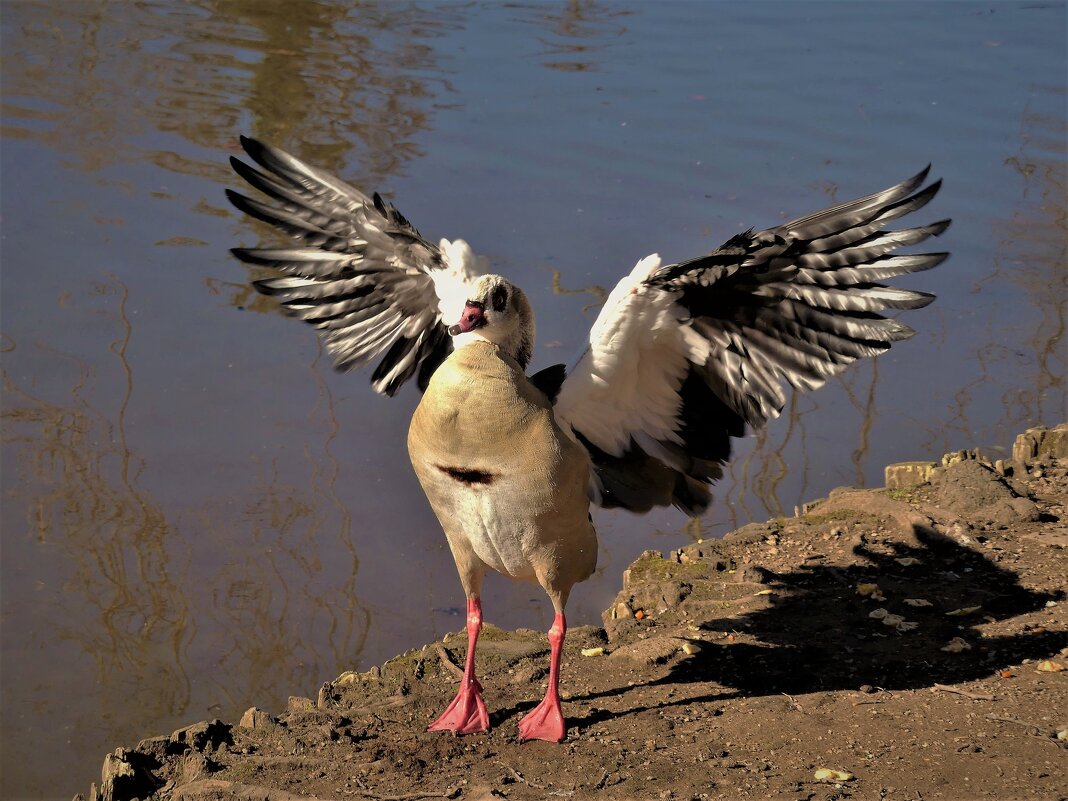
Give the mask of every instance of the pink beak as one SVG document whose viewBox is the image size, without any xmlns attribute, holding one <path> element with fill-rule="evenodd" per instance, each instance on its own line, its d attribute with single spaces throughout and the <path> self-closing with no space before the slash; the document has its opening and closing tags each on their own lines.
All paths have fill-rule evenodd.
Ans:
<svg viewBox="0 0 1068 801">
<path fill-rule="evenodd" d="M 451 336 L 456 336 L 461 333 L 465 333 L 480 327 L 486 323 L 484 312 L 484 305 L 478 302 L 468 301 L 459 322 L 449 327 L 448 332 Z"/>
</svg>

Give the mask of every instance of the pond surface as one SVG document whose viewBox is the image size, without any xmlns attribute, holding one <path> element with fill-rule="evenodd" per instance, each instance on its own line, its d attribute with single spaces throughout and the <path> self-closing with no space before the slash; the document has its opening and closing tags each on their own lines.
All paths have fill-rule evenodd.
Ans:
<svg viewBox="0 0 1068 801">
<path fill-rule="evenodd" d="M 903 283 L 940 296 L 935 305 L 907 316 L 919 335 L 809 396 L 795 397 L 769 429 L 741 442 L 712 509 L 698 522 L 669 509 L 643 517 L 601 512 L 601 569 L 571 595 L 569 621 L 595 623 L 618 588 L 620 571 L 645 548 L 668 549 L 784 512 L 841 484 L 880 486 L 884 464 L 977 445 L 1002 450 L 1026 426 L 1064 420 L 1066 7 L 1064 3 L 566 3 L 374 3 L 231 0 L 43 3 L 7 1 L 3 15 L 2 244 L 3 457 L 2 612 L 2 797 L 63 799 L 88 790 L 106 751 L 206 718 L 234 719 L 251 704 L 274 710 L 346 669 L 363 669 L 463 625 L 463 598 L 445 542 L 406 460 L 405 433 L 417 392 L 386 400 L 370 391 L 367 374 L 335 374 L 309 328 L 286 319 L 248 287 L 249 273 L 226 252 L 266 234 L 227 206 L 222 189 L 238 185 L 226 164 L 243 132 L 274 142 L 366 188 L 382 190 L 428 237 L 463 237 L 529 293 L 539 316 L 534 369 L 571 358 L 607 289 L 650 251 L 673 261 L 703 253 L 749 226 L 763 227 L 898 182 L 932 160 L 946 187 L 917 222 L 956 219 L 938 246 L 954 253 L 944 266 Z M 484 600 L 487 620 L 502 626 L 547 628 L 553 610 L 539 589 L 490 579 Z"/>
</svg>

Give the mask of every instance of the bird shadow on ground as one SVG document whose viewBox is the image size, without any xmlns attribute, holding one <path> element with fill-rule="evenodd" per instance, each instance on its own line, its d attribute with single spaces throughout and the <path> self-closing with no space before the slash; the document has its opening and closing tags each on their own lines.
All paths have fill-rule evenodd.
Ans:
<svg viewBox="0 0 1068 801">
<path fill-rule="evenodd" d="M 888 690 L 906 690 L 967 681 L 988 676 L 1003 665 L 1052 656 L 1068 644 L 1068 634 L 1022 623 L 1011 633 L 994 633 L 1007 620 L 1044 608 L 1047 602 L 1065 598 L 1065 590 L 1035 591 L 1021 586 L 1017 573 L 933 530 L 915 526 L 915 544 L 892 542 L 890 552 L 876 552 L 864 544 L 854 547 L 855 564 L 842 568 L 813 564 L 769 576 L 771 606 L 742 615 L 693 621 L 702 631 L 735 632 L 738 642 L 705 643 L 699 653 L 670 665 L 666 673 L 650 681 L 574 696 L 577 701 L 621 695 L 637 688 L 711 683 L 715 689 L 695 699 L 692 695 L 620 711 L 596 709 L 569 722 L 580 727 L 645 710 L 730 698 L 860 689 L 863 685 Z M 918 625 L 905 632 L 886 626 L 869 614 L 880 607 Z M 857 595 L 856 585 L 877 583 L 886 600 L 879 601 Z M 905 599 L 928 601 L 931 606 L 906 604 Z M 918 560 L 904 567 L 898 560 Z"/>
</svg>

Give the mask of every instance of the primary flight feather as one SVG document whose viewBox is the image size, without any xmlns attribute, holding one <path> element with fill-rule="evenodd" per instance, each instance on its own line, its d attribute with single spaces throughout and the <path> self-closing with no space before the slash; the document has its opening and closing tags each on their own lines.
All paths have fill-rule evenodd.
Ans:
<svg viewBox="0 0 1068 801">
<path fill-rule="evenodd" d="M 745 231 L 703 257 L 664 266 L 656 254 L 641 260 L 614 288 L 591 329 L 588 343 L 572 366 L 556 365 L 527 377 L 535 336 L 533 311 L 522 290 L 486 268 L 464 240 L 430 242 L 393 206 L 268 145 L 242 136 L 242 145 L 257 167 L 232 158 L 234 170 L 268 200 L 227 192 L 235 207 L 288 233 L 298 244 L 283 248 L 237 248 L 232 251 L 241 261 L 273 269 L 277 275 L 254 282 L 259 291 L 277 297 L 285 310 L 316 327 L 340 370 L 377 363 L 371 377 L 374 390 L 391 396 L 413 376 L 424 393 L 410 425 L 408 447 L 413 467 L 447 537 L 468 601 L 468 652 L 460 692 L 430 728 L 468 734 L 490 727 L 475 667 L 476 641 L 483 620 L 479 595 L 486 570 L 541 584 L 554 604 L 549 684 L 544 700 L 519 723 L 520 738 L 559 741 L 566 735 L 558 688 L 567 595 L 595 569 L 597 545 L 589 504 L 640 512 L 671 504 L 692 515 L 703 511 L 730 451 L 730 440 L 778 415 L 786 402 L 785 388 L 814 389 L 861 357 L 877 355 L 914 331 L 883 312 L 922 308 L 935 298 L 930 294 L 885 286 L 883 281 L 940 265 L 948 253 L 893 254 L 945 231 L 950 220 L 889 231 L 886 225 L 928 204 L 941 182 L 926 183 L 928 170 L 880 192 L 760 232 Z"/>
</svg>

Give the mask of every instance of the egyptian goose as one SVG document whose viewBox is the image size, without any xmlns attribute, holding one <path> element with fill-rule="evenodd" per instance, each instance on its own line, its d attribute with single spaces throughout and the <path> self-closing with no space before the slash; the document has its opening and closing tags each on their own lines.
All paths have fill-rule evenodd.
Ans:
<svg viewBox="0 0 1068 801">
<path fill-rule="evenodd" d="M 526 376 L 534 345 L 534 315 L 523 291 L 498 275 L 483 274 L 483 263 L 463 240 L 429 242 L 393 206 L 270 146 L 242 137 L 243 148 L 261 170 L 232 157 L 235 172 L 274 202 L 268 204 L 228 190 L 235 207 L 292 235 L 300 244 L 280 249 L 239 248 L 232 251 L 241 261 L 274 269 L 278 275 L 254 282 L 260 292 L 279 297 L 284 310 L 314 325 L 342 371 L 380 359 L 370 379 L 375 390 L 391 396 L 413 376 L 424 393 L 409 427 L 408 446 L 413 467 L 448 540 L 467 599 L 467 656 L 459 693 L 430 729 L 464 734 L 488 730 L 489 722 L 474 664 L 481 622 L 480 587 L 487 569 L 542 585 L 555 608 L 548 687 L 544 700 L 519 722 L 520 738 L 560 742 L 566 734 L 558 687 L 568 594 L 596 568 L 597 544 L 589 504 L 640 512 L 671 503 L 692 516 L 704 510 L 730 451 L 730 440 L 776 416 L 785 404 L 783 381 L 798 389 L 814 389 L 858 358 L 881 353 L 913 331 L 880 311 L 922 308 L 934 299 L 931 294 L 885 287 L 882 280 L 935 267 L 949 254 L 886 255 L 946 231 L 949 220 L 888 232 L 886 224 L 928 204 L 941 182 L 922 188 L 929 169 L 886 190 L 765 230 L 740 233 L 707 255 L 665 266 L 656 254 L 642 259 L 611 293 L 590 332 L 588 343 L 567 370 L 560 364 Z"/>
</svg>

